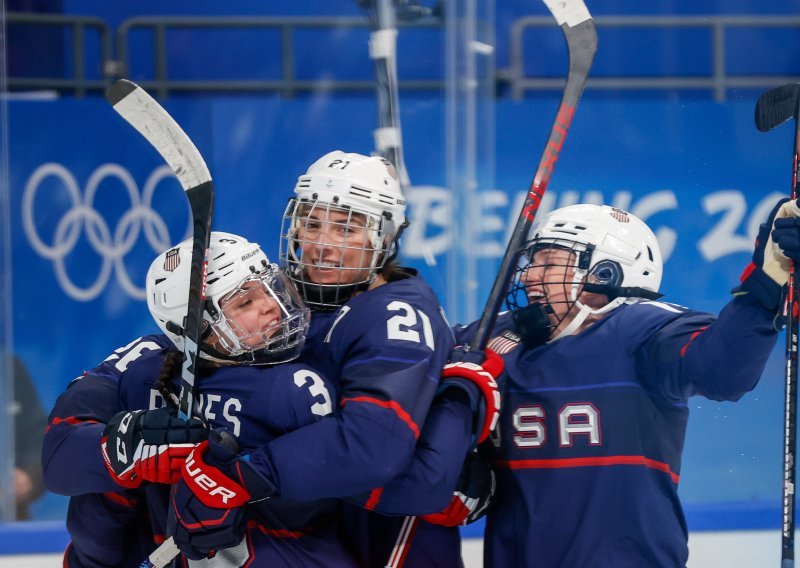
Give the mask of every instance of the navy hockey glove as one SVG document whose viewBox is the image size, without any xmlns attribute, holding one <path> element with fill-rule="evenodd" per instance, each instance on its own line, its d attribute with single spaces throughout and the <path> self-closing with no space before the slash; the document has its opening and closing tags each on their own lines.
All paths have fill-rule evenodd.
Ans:
<svg viewBox="0 0 800 568">
<path fill-rule="evenodd" d="M 751 262 L 745 269 L 740 278 L 741 284 L 733 290 L 734 295 L 745 293 L 752 294 L 765 308 L 776 311 L 781 303 L 783 288 L 788 283 L 789 269 L 789 258 L 800 257 L 797 243 L 798 235 L 795 223 L 800 211 L 796 203 L 784 197 L 776 204 L 765 223 L 760 225 Z"/>
<path fill-rule="evenodd" d="M 450 527 L 471 524 L 485 515 L 496 487 L 495 475 L 489 464 L 480 455 L 477 451 L 472 451 L 467 456 L 461 472 L 456 490 L 450 503 L 444 510 L 438 513 L 422 516 L 423 520 L 435 524 Z"/>
<path fill-rule="evenodd" d="M 488 348 L 485 352 L 466 352 L 460 349 L 456 349 L 451 354 L 451 362 L 444 366 L 442 373 L 443 380 L 439 388 L 439 396 L 451 389 L 462 389 L 467 395 L 476 418 L 474 431 L 476 439 L 476 445 L 482 443 L 495 428 L 498 420 L 501 406 L 501 397 L 496 380 L 503 370 L 504 362 L 501 356 Z"/>
<path fill-rule="evenodd" d="M 234 546 L 241 542 L 246 528 L 245 515 L 245 506 L 248 502 L 257 501 L 267 498 L 275 492 L 274 486 L 265 479 L 250 465 L 246 456 L 241 455 L 234 437 L 224 430 L 211 432 L 207 442 L 198 445 L 186 459 L 182 473 L 183 479 L 176 486 L 173 496 L 172 505 L 176 514 L 168 530 L 183 553 L 192 559 L 204 558 L 213 551 Z"/>
<path fill-rule="evenodd" d="M 174 483 L 180 479 L 183 462 L 195 445 L 207 439 L 209 430 L 203 422 L 194 418 L 185 421 L 177 416 L 177 410 L 173 408 L 161 408 L 153 410 L 124 411 L 117 414 L 106 424 L 101 442 L 101 451 L 108 470 L 113 479 L 120 485 L 127 488 L 136 488 L 144 481 L 160 483 Z"/>
</svg>

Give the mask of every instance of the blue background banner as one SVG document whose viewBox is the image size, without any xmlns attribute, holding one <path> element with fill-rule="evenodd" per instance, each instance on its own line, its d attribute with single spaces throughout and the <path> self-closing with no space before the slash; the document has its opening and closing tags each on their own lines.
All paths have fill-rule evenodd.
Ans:
<svg viewBox="0 0 800 568">
<path fill-rule="evenodd" d="M 10 179 L 12 222 L 15 350 L 29 367 L 47 409 L 71 380 L 138 336 L 157 331 L 144 303 L 144 275 L 153 257 L 188 234 L 188 206 L 179 185 L 154 150 L 105 103 L 97 100 L 29 101 L 10 101 Z M 749 258 L 755 234 L 779 195 L 789 193 L 792 132 L 788 126 L 764 136 L 753 127 L 754 98 L 725 103 L 587 99 L 581 104 L 539 214 L 556 207 L 583 201 L 612 204 L 641 216 L 657 233 L 666 261 L 662 288 L 667 300 L 714 312 L 721 308 Z M 218 192 L 214 229 L 238 232 L 259 243 L 276 259 L 282 214 L 296 179 L 319 156 L 333 149 L 370 153 L 376 112 L 372 99 L 324 99 L 236 98 L 170 100 L 165 106 L 197 144 L 209 165 Z M 411 222 L 401 250 L 404 261 L 420 269 L 445 302 L 449 265 L 456 227 L 467 224 L 468 248 L 479 278 L 465 283 L 464 294 L 474 293 L 478 306 L 482 306 L 539 158 L 558 104 L 554 98 L 496 103 L 495 187 L 479 187 L 475 219 L 450 219 L 451 202 L 459 196 L 446 187 L 444 100 L 430 97 L 402 101 L 407 163 L 413 186 L 408 195 Z M 775 505 L 774 527 L 779 523 L 782 432 L 782 347 L 777 348 L 758 388 L 736 404 L 693 399 L 680 491 L 690 512 L 705 504 L 748 503 Z M 49 496 L 36 508 L 37 518 L 59 518 L 65 509 L 65 499 Z M 462 303 L 445 306 L 453 322 L 464 320 Z"/>
</svg>

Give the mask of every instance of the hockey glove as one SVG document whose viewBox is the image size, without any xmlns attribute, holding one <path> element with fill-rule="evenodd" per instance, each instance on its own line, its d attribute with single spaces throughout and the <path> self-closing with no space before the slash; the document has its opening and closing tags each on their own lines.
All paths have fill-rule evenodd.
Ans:
<svg viewBox="0 0 800 568">
<path fill-rule="evenodd" d="M 772 238 L 782 255 L 795 263 L 800 262 L 800 198 L 795 202 L 788 202 L 783 204 L 773 224 Z"/>
<path fill-rule="evenodd" d="M 211 432 L 207 442 L 198 445 L 186 459 L 182 473 L 183 480 L 176 485 L 172 501 L 175 514 L 174 524 L 168 528 L 180 550 L 190 558 L 197 559 L 205 557 L 212 551 L 237 546 L 243 537 L 245 528 L 245 506 L 248 502 L 257 501 L 267 498 L 275 492 L 274 486 L 265 479 L 250 465 L 246 455 L 241 455 L 234 437 L 224 430 Z"/>
<path fill-rule="evenodd" d="M 776 311 L 782 299 L 783 287 L 788 283 L 789 269 L 789 260 L 782 250 L 788 253 L 788 257 L 798 256 L 797 236 L 797 227 L 793 228 L 795 219 L 800 213 L 797 204 L 784 197 L 776 204 L 765 223 L 760 225 L 751 262 L 745 269 L 740 278 L 741 284 L 733 290 L 734 295 L 746 293 L 752 294 L 765 308 Z M 780 248 L 773 239 L 780 239 Z"/>
<path fill-rule="evenodd" d="M 472 451 L 467 456 L 461 472 L 456 490 L 450 503 L 444 510 L 438 513 L 423 516 L 422 519 L 430 523 L 450 527 L 471 524 L 485 515 L 496 487 L 495 474 L 487 462 L 480 455 L 477 451 Z"/>
<path fill-rule="evenodd" d="M 174 483 L 180 479 L 183 461 L 195 445 L 207 439 L 209 430 L 203 422 L 193 418 L 185 421 L 177 416 L 177 410 L 173 408 L 162 408 L 153 410 L 124 411 L 117 414 L 109 421 L 104 430 L 101 445 L 102 454 L 108 470 L 114 480 L 120 485 L 127 488 L 136 488 L 144 481 L 160 483 Z"/>
<path fill-rule="evenodd" d="M 451 389 L 461 389 L 467 394 L 475 416 L 475 425 L 474 432 L 477 444 L 482 443 L 495 428 L 498 420 L 501 406 L 501 397 L 496 380 L 503 370 L 505 361 L 498 354 L 489 349 L 484 352 L 466 352 L 460 349 L 455 349 L 451 354 L 451 362 L 444 366 L 442 373 L 443 380 L 439 388 L 439 395 L 445 394 Z"/>
</svg>

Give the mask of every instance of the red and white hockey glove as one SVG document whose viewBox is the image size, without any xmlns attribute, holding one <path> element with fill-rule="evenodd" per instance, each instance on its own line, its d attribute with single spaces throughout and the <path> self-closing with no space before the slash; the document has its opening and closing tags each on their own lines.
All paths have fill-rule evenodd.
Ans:
<svg viewBox="0 0 800 568">
<path fill-rule="evenodd" d="M 496 484 L 495 474 L 487 462 L 476 451 L 472 451 L 466 457 L 456 489 L 449 505 L 441 512 L 423 516 L 422 519 L 433 524 L 452 527 L 469 524 L 479 519 L 485 515 L 495 490 Z"/>
<path fill-rule="evenodd" d="M 504 362 L 500 355 L 489 349 L 484 352 L 465 352 L 457 348 L 451 355 L 451 362 L 444 366 L 442 373 L 443 379 L 439 389 L 439 395 L 451 388 L 461 388 L 467 393 L 476 416 L 475 427 L 476 444 L 482 443 L 496 427 L 499 417 L 501 406 L 501 396 L 496 379 L 500 376 L 504 367 Z M 475 396 L 475 387 L 480 392 L 479 396 Z"/>
<path fill-rule="evenodd" d="M 186 459 L 182 473 L 182 480 L 176 485 L 171 504 L 176 514 L 169 521 L 168 532 L 172 534 L 180 550 L 188 557 L 196 560 L 207 556 L 213 551 L 235 546 L 241 542 L 245 529 L 245 504 L 267 498 L 275 492 L 275 488 L 250 465 L 246 456 L 240 454 L 236 439 L 226 431 L 212 431 L 208 441 L 199 444 Z"/>
<path fill-rule="evenodd" d="M 275 486 L 258 472 L 250 463 L 248 455 L 239 453 L 239 447 L 235 439 L 227 430 L 212 430 L 207 441 L 198 445 L 187 457 L 181 472 L 182 478 L 194 495 L 206 506 L 222 509 L 239 507 L 251 501 L 258 501 L 272 496 L 276 490 Z"/>
<path fill-rule="evenodd" d="M 173 408 L 162 408 L 153 410 L 123 411 L 114 416 L 106 425 L 101 442 L 101 450 L 107 469 L 114 480 L 120 485 L 127 488 L 135 488 L 145 481 L 167 484 L 177 482 L 181 477 L 181 470 L 185 459 L 197 443 L 207 440 L 209 429 L 203 422 L 193 418 L 185 421 L 177 416 L 177 410 Z"/>
</svg>

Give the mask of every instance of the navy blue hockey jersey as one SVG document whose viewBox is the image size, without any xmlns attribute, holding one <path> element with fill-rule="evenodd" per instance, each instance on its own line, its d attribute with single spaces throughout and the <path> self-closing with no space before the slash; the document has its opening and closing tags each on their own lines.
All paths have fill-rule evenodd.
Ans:
<svg viewBox="0 0 800 568">
<path fill-rule="evenodd" d="M 501 567 L 684 567 L 688 557 L 686 524 L 677 493 L 690 396 L 697 394 L 716 400 L 736 400 L 756 385 L 777 336 L 772 324 L 772 315 L 748 298 L 734 298 L 717 318 L 668 303 L 645 302 L 621 307 L 580 333 L 531 349 L 513 345 L 513 335 L 494 344 L 507 348 L 505 372 L 501 379 L 504 407 L 497 432 L 483 447 L 496 467 L 498 488 L 487 518 L 485 541 L 485 565 Z M 499 330 L 508 325 L 508 318 L 500 320 Z"/>
<path fill-rule="evenodd" d="M 364 496 L 345 510 L 346 535 L 362 566 L 383 566 L 387 561 L 403 522 L 403 518 L 379 515 L 368 510 L 413 514 L 434 513 L 424 491 L 404 493 L 402 508 L 396 490 L 387 488 L 388 503 L 383 503 L 384 487 L 409 468 L 444 365 L 455 341 L 434 293 L 418 276 L 390 282 L 353 298 L 334 313 L 314 313 L 303 358 L 335 383 L 340 397 L 340 410 L 335 416 L 271 442 L 260 459 L 254 453 L 250 462 L 261 465 L 284 497 L 307 498 Z M 421 521 L 411 542 L 405 567 L 460 567 L 460 537 L 457 529 L 435 526 Z"/>
<path fill-rule="evenodd" d="M 91 522 L 98 506 L 107 509 L 109 496 L 96 494 L 111 489 L 114 495 L 123 495 L 110 479 L 102 460 L 96 461 L 103 424 L 119 410 L 160 407 L 163 403 L 155 385 L 164 356 L 173 347 L 165 336 L 146 336 L 117 351 L 102 364 L 74 382 L 59 399 L 52 414 L 45 444 L 45 470 L 50 486 L 70 495 L 81 495 L 70 505 L 70 516 L 76 520 L 70 528 L 74 543 L 69 555 L 77 558 L 76 566 L 115 565 L 109 558 L 118 551 L 97 548 L 110 548 L 109 525 L 103 525 L 99 532 Z M 272 367 L 222 367 L 198 379 L 196 415 L 204 417 L 213 428 L 227 428 L 235 435 L 244 450 L 254 449 L 286 433 L 314 422 L 331 413 L 335 403 L 333 391 L 320 375 L 305 365 L 285 364 Z M 247 537 L 240 547 L 239 566 L 355 566 L 355 562 L 336 536 L 340 504 L 336 500 L 294 502 L 275 497 L 248 507 Z M 166 516 L 166 486 L 149 485 L 123 494 L 143 493 L 152 526 L 150 548 L 162 540 Z M 130 522 L 134 512 L 116 511 L 110 520 L 112 527 L 123 527 Z M 148 545 L 139 542 L 127 545 L 126 553 L 136 565 L 144 558 L 139 551 Z M 77 456 L 87 457 L 73 468 Z"/>
</svg>

